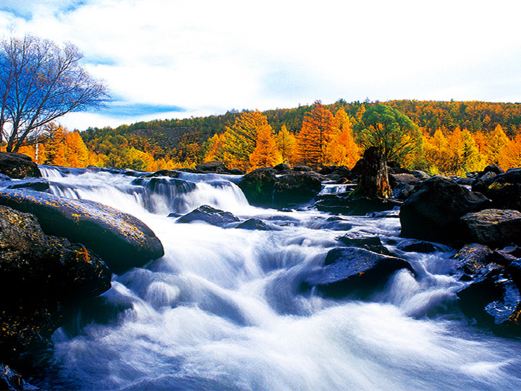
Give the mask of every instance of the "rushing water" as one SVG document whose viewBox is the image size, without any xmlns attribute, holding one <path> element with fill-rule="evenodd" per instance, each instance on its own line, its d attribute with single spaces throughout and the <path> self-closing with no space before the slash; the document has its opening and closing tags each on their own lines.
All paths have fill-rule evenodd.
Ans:
<svg viewBox="0 0 521 391">
<path fill-rule="evenodd" d="M 499 338 L 468 325 L 455 311 L 455 292 L 461 283 L 450 275 L 452 249 L 442 247 L 435 254 L 402 253 L 394 247 L 399 241 L 399 221 L 394 213 L 378 217 L 346 217 L 339 220 L 313 210 L 283 212 L 250 206 L 232 177 L 183 173 L 179 179 L 165 178 L 155 181 L 112 173 L 77 170 L 67 173 L 45 167 L 41 169 L 52 184 L 51 189 L 57 195 L 98 201 L 138 217 L 152 228 L 165 247 L 165 256 L 147 266 L 113 277 L 112 288 L 104 294 L 102 310 L 112 315 L 107 317 L 78 315 L 77 327 L 59 329 L 54 336 L 55 345 L 52 368 L 40 386 L 53 389 L 124 390 L 515 390 L 521 389 L 521 343 L 517 340 Z M 383 291 L 376 292 L 370 301 L 329 300 L 314 294 L 300 294 L 297 288 L 303 273 L 321 264 L 328 250 L 340 244 L 335 239 L 347 231 L 381 236 L 383 243 L 413 264 L 417 276 L 405 271 L 396 272 Z M 168 213 L 186 213 L 203 204 L 229 211 L 241 218 L 257 217 L 279 229 L 275 231 L 254 231 L 220 228 L 199 223 L 179 224 Z M 340 188 L 330 188 L 323 193 L 337 192 Z"/>
</svg>

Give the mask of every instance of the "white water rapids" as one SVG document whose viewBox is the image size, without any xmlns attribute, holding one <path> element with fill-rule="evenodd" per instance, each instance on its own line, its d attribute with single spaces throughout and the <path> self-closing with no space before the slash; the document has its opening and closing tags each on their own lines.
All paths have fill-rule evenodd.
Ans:
<svg viewBox="0 0 521 391">
<path fill-rule="evenodd" d="M 53 367 L 40 386 L 55 389 L 112 390 L 521 390 L 520 340 L 500 338 L 471 326 L 451 309 L 456 301 L 455 292 L 460 283 L 450 275 L 452 250 L 447 248 L 432 254 L 402 253 L 394 247 L 399 241 L 399 220 L 392 214 L 382 217 L 347 217 L 333 221 L 330 215 L 311 210 L 283 212 L 249 206 L 241 190 L 225 176 L 182 174 L 177 184 L 159 184 L 154 192 L 132 183 L 137 178 L 106 172 L 73 171 L 68 173 L 43 167 L 44 176 L 52 183 L 51 191 L 58 195 L 97 201 L 136 216 L 152 228 L 165 247 L 165 256 L 144 268 L 134 269 L 113 278 L 111 289 L 103 295 L 104 305 L 113 315 L 102 321 L 98 318 L 82 323 L 75 332 L 61 328 L 54 335 Z M 370 301 L 330 300 L 313 293 L 299 293 L 297 285 L 302 273 L 321 264 L 328 250 L 340 245 L 335 239 L 349 230 L 381 236 L 383 242 L 410 262 L 417 273 L 416 277 L 407 271 L 400 271 L 391 278 L 384 291 L 376 292 Z M 166 217 L 170 212 L 185 213 L 204 204 L 231 212 L 242 219 L 257 217 L 281 229 L 276 231 L 253 231 L 221 228 L 200 223 L 177 224 L 175 218 Z"/>
</svg>

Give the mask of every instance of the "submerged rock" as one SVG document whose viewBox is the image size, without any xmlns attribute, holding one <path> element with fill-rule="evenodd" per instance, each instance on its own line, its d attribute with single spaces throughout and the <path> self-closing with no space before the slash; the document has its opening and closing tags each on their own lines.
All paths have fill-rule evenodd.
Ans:
<svg viewBox="0 0 521 391">
<path fill-rule="evenodd" d="M 349 247 L 363 248 L 370 251 L 380 254 L 390 255 L 390 253 L 386 247 L 383 244 L 378 236 L 361 236 L 349 233 L 337 238 L 337 240 Z"/>
<path fill-rule="evenodd" d="M 181 223 L 204 222 L 208 224 L 223 227 L 232 223 L 240 221 L 239 219 L 229 212 L 223 211 L 219 209 L 214 208 L 208 205 L 203 205 L 180 217 L 177 221 L 177 223 Z M 174 217 L 176 216 L 169 215 L 169 217 Z"/>
<path fill-rule="evenodd" d="M 480 193 L 475 193 L 447 179 L 440 177 L 433 177 L 417 185 L 414 191 L 404 202 L 400 210 L 400 219 L 402 230 L 402 236 L 428 240 L 452 243 L 462 239 L 462 225 L 459 218 L 467 213 L 484 209 L 490 205 L 490 201 Z"/>
<path fill-rule="evenodd" d="M 20 179 L 27 177 L 41 177 L 41 173 L 36 163 L 32 162 L 31 158 L 25 155 L 16 153 L 6 153 L 0 152 L 0 173 L 4 174 L 12 178 Z"/>
<path fill-rule="evenodd" d="M 74 242 L 81 243 L 93 250 L 103 258 L 114 272 L 121 272 L 133 267 L 142 266 L 150 260 L 159 258 L 165 254 L 162 244 L 149 227 L 137 218 L 112 208 L 92 201 L 68 199 L 45 193 L 23 190 L 0 190 L 0 205 L 5 205 L 21 211 L 33 214 L 38 220 L 45 233 L 65 237 Z"/>
<path fill-rule="evenodd" d="M 321 293 L 327 296 L 334 297 L 353 296 L 359 298 L 365 298 L 383 286 L 391 275 L 398 270 L 402 269 L 406 269 L 413 272 L 413 269 L 409 263 L 402 259 L 390 256 L 383 255 L 361 248 L 350 247 L 346 248 L 336 248 L 329 251 L 326 257 L 323 267 L 310 273 L 304 280 L 303 285 L 303 289 L 315 288 Z"/>
<path fill-rule="evenodd" d="M 308 202 L 314 198 L 320 191 L 322 187 L 321 182 L 321 177 L 319 174 L 309 171 L 293 171 L 280 174 L 277 170 L 270 168 L 262 168 L 253 171 L 245 175 L 239 183 L 239 186 L 244 193 L 250 204 L 258 206 L 271 207 L 279 208 L 293 206 Z"/>
<path fill-rule="evenodd" d="M 496 247 L 512 244 L 521 244 L 521 212 L 516 210 L 496 209 L 487 209 L 477 212 L 465 214 L 461 219 L 467 231 L 470 240 Z"/>
<path fill-rule="evenodd" d="M 390 210 L 402 204 L 398 201 L 390 199 L 365 197 L 357 195 L 356 192 L 345 194 L 339 194 L 322 196 L 314 205 L 318 210 L 336 214 L 353 215 L 365 215 L 372 212 L 380 212 Z"/>
<path fill-rule="evenodd" d="M 247 220 L 238 225 L 236 228 L 241 229 L 250 230 L 271 231 L 276 230 L 276 228 L 269 225 L 262 221 L 262 220 L 254 218 L 251 218 Z"/>
<path fill-rule="evenodd" d="M 17 181 L 12 181 L 7 184 L 6 188 L 11 189 L 25 189 L 38 191 L 42 192 L 46 192 L 50 190 L 50 185 L 48 180 L 43 178 L 27 178 Z"/>
<path fill-rule="evenodd" d="M 407 252 L 430 253 L 436 252 L 438 250 L 434 244 L 430 242 L 417 240 L 408 240 L 398 244 L 397 247 L 400 250 Z"/>
<path fill-rule="evenodd" d="M 0 359 L 9 360 L 17 357 L 21 353 L 47 343 L 51 334 L 59 325 L 63 312 L 63 306 L 73 302 L 95 296 L 109 289 L 111 284 L 111 272 L 105 263 L 96 255 L 80 244 L 72 244 L 66 239 L 46 235 L 34 216 L 0 205 L 0 295 L 5 299 L 0 302 Z"/>
</svg>

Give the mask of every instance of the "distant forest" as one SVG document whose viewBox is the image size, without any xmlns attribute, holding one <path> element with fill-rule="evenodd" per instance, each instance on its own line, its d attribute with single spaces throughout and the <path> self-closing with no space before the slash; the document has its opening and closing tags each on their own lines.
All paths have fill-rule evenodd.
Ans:
<svg viewBox="0 0 521 391">
<path fill-rule="evenodd" d="M 404 162 L 412 168 L 420 168 L 436 173 L 460 173 L 465 170 L 476 169 L 488 163 L 499 163 L 498 152 L 492 149 L 508 147 L 509 158 L 502 165 L 513 165 L 517 162 L 518 144 L 521 140 L 521 103 L 502 103 L 480 102 L 394 100 L 383 103 L 387 106 L 396 109 L 408 117 L 417 125 L 422 142 L 420 156 Z M 162 120 L 135 123 L 114 128 L 90 128 L 80 134 L 91 156 L 87 164 L 152 170 L 163 168 L 189 167 L 215 157 L 215 143 L 229 128 L 234 126 L 246 111 L 230 111 L 224 114 L 197 118 Z M 283 127 L 298 145 L 299 134 L 306 125 L 306 117 L 316 108 L 317 103 L 294 108 L 269 110 L 262 113 L 271 129 L 275 140 Z M 367 108 L 381 102 L 348 102 L 340 100 L 332 104 L 319 105 L 333 116 L 331 135 L 341 130 L 334 122 L 339 110 L 347 114 L 348 127 L 353 128 L 353 138 L 357 140 L 356 123 Z M 451 149 L 458 149 L 459 143 L 462 150 L 451 164 L 445 165 L 442 160 L 447 159 Z M 479 159 L 473 156 L 473 162 L 466 164 L 462 161 L 469 149 L 483 156 Z M 282 159 L 277 157 L 274 161 L 284 161 L 295 164 L 302 163 L 296 154 Z M 347 160 L 339 158 L 321 161 L 332 165 Z M 463 145 L 468 133 L 472 134 L 472 145 Z M 250 156 L 255 146 L 256 130 L 252 135 L 253 145 L 248 152 Z M 248 170 L 254 167 L 248 162 L 240 168 Z M 493 135 L 496 145 L 485 145 Z M 35 155 L 30 146 L 24 152 Z M 344 154 L 360 154 L 347 150 Z"/>
</svg>

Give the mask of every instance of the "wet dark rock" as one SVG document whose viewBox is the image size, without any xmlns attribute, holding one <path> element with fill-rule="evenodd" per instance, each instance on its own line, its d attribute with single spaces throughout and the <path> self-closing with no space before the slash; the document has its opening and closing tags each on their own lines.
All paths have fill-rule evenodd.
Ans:
<svg viewBox="0 0 521 391">
<path fill-rule="evenodd" d="M 17 360 L 20 354 L 48 343 L 52 333 L 59 325 L 63 315 L 63 308 L 72 303 L 98 295 L 110 288 L 111 280 L 111 272 L 105 263 L 95 254 L 82 245 L 70 243 L 67 239 L 45 235 L 35 216 L 0 205 L 0 296 L 10 300 L 2 300 L 0 304 L 0 359 L 9 362 Z"/>
<path fill-rule="evenodd" d="M 314 287 L 323 295 L 335 297 L 353 296 L 359 298 L 365 298 L 379 289 L 383 287 L 393 273 L 401 269 L 413 270 L 409 263 L 402 259 L 380 254 L 362 248 L 349 247 L 345 248 L 336 248 L 329 251 L 326 257 L 323 267 L 313 271 L 305 278 L 301 287 L 304 291 Z"/>
<path fill-rule="evenodd" d="M 275 170 L 271 168 L 262 168 L 253 171 L 245 175 L 239 183 L 239 186 L 244 193 L 250 204 L 258 206 L 271 207 L 279 208 L 292 206 L 308 202 L 316 196 L 321 190 L 321 176 L 313 172 L 289 172 L 281 175 Z"/>
<path fill-rule="evenodd" d="M 490 271 L 481 278 L 473 282 L 458 293 L 461 309 L 468 316 L 474 319 L 480 324 L 490 327 L 500 331 L 518 334 L 521 333 L 521 295 L 518 286 L 499 269 L 495 269 Z"/>
<path fill-rule="evenodd" d="M 279 172 L 281 172 L 282 170 L 282 172 L 291 170 L 291 168 L 289 164 L 281 163 L 277 165 L 272 168 Z"/>
<path fill-rule="evenodd" d="M 330 166 L 328 167 L 323 167 L 319 172 L 320 174 L 325 176 L 326 178 L 334 183 L 346 183 L 354 179 L 356 177 L 352 173 L 347 167 L 343 166 Z"/>
<path fill-rule="evenodd" d="M 142 266 L 150 260 L 159 258 L 165 254 L 162 244 L 149 227 L 137 218 L 112 208 L 92 201 L 68 199 L 49 194 L 25 190 L 0 190 L 0 204 L 25 212 L 33 214 L 38 220 L 43 230 L 47 234 L 66 237 L 73 242 L 82 243 L 102 257 L 114 272 L 121 272 L 133 267 Z"/>
<path fill-rule="evenodd" d="M 513 209 L 521 211 L 521 168 L 513 168 L 504 173 L 496 175 L 485 180 L 485 176 L 477 180 L 473 185 L 473 190 L 482 192 L 486 196 L 492 200 L 492 207 L 500 209 Z"/>
<path fill-rule="evenodd" d="M 348 233 L 343 236 L 337 238 L 337 240 L 349 247 L 354 247 L 361 248 L 380 254 L 391 255 L 387 248 L 383 244 L 378 236 L 362 236 L 350 233 Z"/>
<path fill-rule="evenodd" d="M 389 174 L 390 183 L 393 193 L 393 197 L 400 200 L 404 200 L 414 191 L 415 185 L 421 181 L 415 175 L 407 173 L 403 173 L 399 174 Z"/>
<path fill-rule="evenodd" d="M 431 175 L 428 174 L 423 171 L 419 170 L 414 170 L 410 172 L 413 175 L 417 178 L 421 180 L 425 180 L 431 178 Z"/>
<path fill-rule="evenodd" d="M 147 177 L 164 177 L 177 178 L 181 175 L 180 171 L 172 170 L 160 170 L 155 172 L 147 174 L 143 177 L 149 178 Z"/>
<path fill-rule="evenodd" d="M 438 251 L 437 247 L 433 243 L 425 241 L 412 240 L 408 240 L 398 244 L 397 248 L 403 251 L 407 252 L 428 253 L 432 253 Z"/>
<path fill-rule="evenodd" d="M 251 218 L 239 224 L 236 228 L 240 229 L 251 230 L 270 231 L 277 230 L 273 227 L 260 220 L 261 219 Z"/>
<path fill-rule="evenodd" d="M 19 179 L 27 177 L 41 177 L 41 173 L 36 163 L 32 162 L 31 158 L 27 156 L 22 154 L 12 153 L 6 153 L 0 152 L 0 173 L 9 176 L 9 177 Z"/>
<path fill-rule="evenodd" d="M 493 270 L 496 270 L 500 268 L 498 264 L 491 262 L 492 258 L 493 252 L 489 247 L 481 244 L 474 243 L 466 245 L 459 250 L 453 257 L 455 261 L 455 267 L 458 272 L 461 273 L 460 280 L 467 281 L 473 280 L 477 281 L 483 278 L 488 273 Z"/>
<path fill-rule="evenodd" d="M 180 217 L 177 221 L 177 223 L 181 223 L 204 222 L 213 225 L 223 227 L 232 223 L 240 221 L 239 219 L 232 214 L 232 213 L 220 210 L 207 205 L 203 205 Z M 169 217 L 175 217 L 170 215 L 169 215 Z"/>
<path fill-rule="evenodd" d="M 498 209 L 487 209 L 477 212 L 465 214 L 461 219 L 468 234 L 469 240 L 497 247 L 513 244 L 521 244 L 521 212 L 516 210 Z"/>
<path fill-rule="evenodd" d="M 294 166 L 293 169 L 294 171 L 301 172 L 310 172 L 314 170 L 312 168 L 308 166 L 301 165 L 299 166 Z"/>
<path fill-rule="evenodd" d="M 37 388 L 30 385 L 24 381 L 21 375 L 12 369 L 8 366 L 0 362 L 0 390 L 9 391 L 37 390 Z"/>
<path fill-rule="evenodd" d="M 493 251 L 491 258 L 493 262 L 497 263 L 503 266 L 507 266 L 512 262 L 516 261 L 521 258 L 521 247 L 513 245 L 515 246 L 507 246 L 501 249 L 497 249 Z"/>
<path fill-rule="evenodd" d="M 50 186 L 49 181 L 43 178 L 26 178 L 21 180 L 15 181 L 11 181 L 5 188 L 12 189 L 25 189 L 43 192 L 46 192 L 50 190 Z"/>
<path fill-rule="evenodd" d="M 483 173 L 478 174 L 478 176 L 481 176 L 488 173 L 492 173 L 497 175 L 505 173 L 503 172 L 505 171 L 498 166 L 499 165 L 493 164 L 489 164 L 491 165 L 487 165 L 482 172 Z"/>
<path fill-rule="evenodd" d="M 400 201 L 390 199 L 365 197 L 357 195 L 355 191 L 351 193 L 321 196 L 319 200 L 314 205 L 318 210 L 336 214 L 353 215 L 366 215 L 367 213 L 384 211 L 392 209 L 397 206 L 401 205 Z"/>
<path fill-rule="evenodd" d="M 462 225 L 460 219 L 464 214 L 484 209 L 490 205 L 490 200 L 481 194 L 473 192 L 445 178 L 439 177 L 433 177 L 417 185 L 414 191 L 404 202 L 400 210 L 400 219 L 402 230 L 402 236 L 449 243 L 458 242 L 462 237 Z"/>
</svg>

